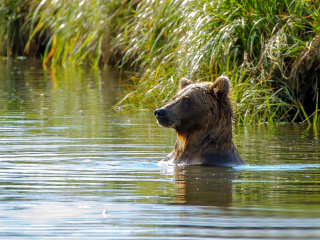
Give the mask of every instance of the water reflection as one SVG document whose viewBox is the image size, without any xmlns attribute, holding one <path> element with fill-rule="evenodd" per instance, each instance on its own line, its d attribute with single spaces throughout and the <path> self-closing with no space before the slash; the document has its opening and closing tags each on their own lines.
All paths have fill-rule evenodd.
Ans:
<svg viewBox="0 0 320 240">
<path fill-rule="evenodd" d="M 177 203 L 180 204 L 192 205 L 213 206 L 228 207 L 232 202 L 232 183 L 234 178 L 233 169 L 231 168 L 221 168 L 211 167 L 192 166 L 188 167 L 178 167 L 174 169 L 174 175 L 176 180 L 177 190 Z"/>
</svg>

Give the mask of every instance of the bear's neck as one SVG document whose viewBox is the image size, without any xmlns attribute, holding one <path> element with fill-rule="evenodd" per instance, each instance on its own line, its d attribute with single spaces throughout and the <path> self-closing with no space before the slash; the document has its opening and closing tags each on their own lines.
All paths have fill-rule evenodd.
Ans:
<svg viewBox="0 0 320 240">
<path fill-rule="evenodd" d="M 210 131 L 208 134 L 208 131 L 194 131 L 190 133 L 181 132 L 177 131 L 177 139 L 176 146 L 175 150 L 180 152 L 183 151 L 187 151 L 193 154 L 207 148 L 214 148 L 221 151 L 226 150 L 232 146 L 232 128 L 222 131 Z"/>
<path fill-rule="evenodd" d="M 203 165 L 214 166 L 231 167 L 238 166 L 247 164 L 241 158 L 237 149 L 232 139 L 232 126 L 229 128 L 224 128 L 224 130 L 218 131 L 203 131 L 193 132 L 189 134 L 185 134 L 181 132 L 177 131 L 177 135 L 178 135 L 174 151 L 167 156 L 163 161 L 169 161 L 174 164 L 181 165 Z M 213 128 L 216 129 L 222 129 L 220 128 Z"/>
</svg>

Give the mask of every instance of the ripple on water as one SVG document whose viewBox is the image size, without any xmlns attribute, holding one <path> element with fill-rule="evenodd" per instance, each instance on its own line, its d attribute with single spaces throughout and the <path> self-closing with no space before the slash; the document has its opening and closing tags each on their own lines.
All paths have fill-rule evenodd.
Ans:
<svg viewBox="0 0 320 240">
<path fill-rule="evenodd" d="M 281 164 L 277 165 L 264 165 L 260 166 L 256 165 L 247 165 L 243 166 L 235 167 L 236 170 L 249 171 L 293 171 L 312 170 L 319 170 L 320 168 L 320 164 Z"/>
</svg>

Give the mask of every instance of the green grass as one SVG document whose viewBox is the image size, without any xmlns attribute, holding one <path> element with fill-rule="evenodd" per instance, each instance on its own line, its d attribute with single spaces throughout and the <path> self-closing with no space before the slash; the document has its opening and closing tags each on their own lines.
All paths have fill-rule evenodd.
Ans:
<svg viewBox="0 0 320 240">
<path fill-rule="evenodd" d="M 0 52 L 2 55 L 13 56 L 25 55 L 30 56 L 40 56 L 43 60 L 44 66 L 56 65 L 69 66 L 77 66 L 86 64 L 90 64 L 94 67 L 107 63 L 109 59 L 111 37 L 116 34 L 117 24 L 121 21 L 123 12 L 126 6 L 126 1 L 108 0 L 110 1 L 96 0 L 87 1 L 77 0 L 56 1 L 54 0 L 20 0 L 16 1 L 0 0 Z"/>
<path fill-rule="evenodd" d="M 34 13 L 30 19 L 30 25 L 31 25 L 29 42 L 26 46 L 26 51 L 29 51 L 30 42 L 36 34 L 43 35 L 47 38 L 47 44 L 43 56 L 44 65 L 57 64 L 65 66 L 76 66 L 89 63 L 95 67 L 99 65 L 99 61 L 107 62 L 108 57 L 107 52 L 109 43 L 108 38 L 110 34 L 110 30 L 108 26 L 114 14 L 111 9 L 118 9 L 117 1 L 110 1 L 105 5 L 105 1 L 99 0 L 87 1 L 71 0 L 65 1 L 43 1 L 36 8 Z"/>
<path fill-rule="evenodd" d="M 167 102 L 176 93 L 179 79 L 185 77 L 199 81 L 211 81 L 223 74 L 227 75 L 232 81 L 235 110 L 235 122 L 244 124 L 284 122 L 291 121 L 305 121 L 310 124 L 318 121 L 318 94 L 320 70 L 320 0 L 253 1 L 249 0 L 165 0 L 161 1 L 115 0 L 106 1 L 100 0 L 85 1 L 79 0 L 56 1 L 20 0 L 15 3 L 5 0 L 0 0 L 1 11 L 0 18 L 0 52 L 4 55 L 16 55 L 41 56 L 46 67 L 52 64 L 68 67 L 89 64 L 96 67 L 109 63 L 119 66 L 123 70 L 129 69 L 135 74 L 130 74 L 132 84 L 128 84 L 128 93 L 119 104 L 120 108 L 140 109 L 153 109 Z"/>
<path fill-rule="evenodd" d="M 320 72 L 316 70 L 319 63 L 319 23 L 320 19 L 319 11 L 320 1 L 254 1 L 226 0 L 222 1 L 193 0 L 189 1 L 172 1 L 152 2 L 142 1 L 138 6 L 135 13 L 122 28 L 121 33 L 118 37 L 120 43 L 127 49 L 125 58 L 137 60 L 131 64 L 138 62 L 141 74 L 136 82 L 135 86 L 122 104 L 139 109 L 159 107 L 170 99 L 177 89 L 177 82 L 182 76 L 203 81 L 212 81 L 221 74 L 229 75 L 233 85 L 233 97 L 236 109 L 235 118 L 237 122 L 246 124 L 267 122 L 272 123 L 276 121 L 301 121 L 309 118 L 318 104 L 317 76 Z"/>
</svg>

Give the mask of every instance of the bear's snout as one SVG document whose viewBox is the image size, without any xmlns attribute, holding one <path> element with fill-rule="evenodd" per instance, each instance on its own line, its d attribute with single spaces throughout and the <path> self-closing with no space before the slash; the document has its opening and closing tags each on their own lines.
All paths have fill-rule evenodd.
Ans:
<svg viewBox="0 0 320 240">
<path fill-rule="evenodd" d="M 172 127 L 175 122 L 171 112 L 163 108 L 159 108 L 161 109 L 156 109 L 154 112 L 156 118 L 159 124 L 164 127 Z"/>
<path fill-rule="evenodd" d="M 163 117 L 166 115 L 166 111 L 163 109 L 156 109 L 154 112 L 154 113 L 156 117 L 156 118 Z"/>
</svg>

